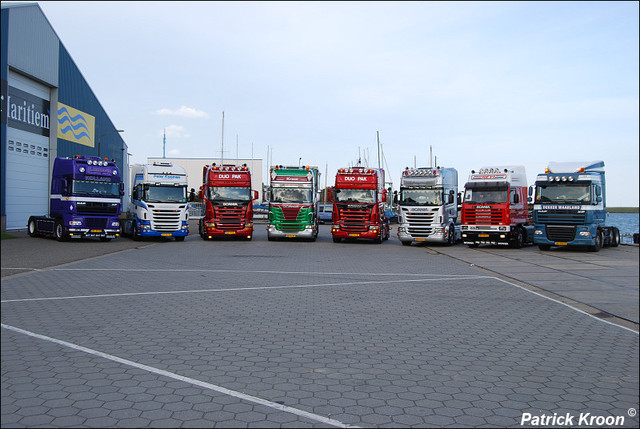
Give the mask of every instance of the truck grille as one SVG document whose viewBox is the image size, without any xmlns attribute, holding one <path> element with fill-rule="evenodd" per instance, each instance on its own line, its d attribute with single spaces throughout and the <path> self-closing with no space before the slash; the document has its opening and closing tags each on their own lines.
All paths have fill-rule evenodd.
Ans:
<svg viewBox="0 0 640 429">
<path fill-rule="evenodd" d="M 235 230 L 244 228 L 245 224 L 245 219 L 246 207 L 216 207 L 214 210 L 214 216 L 216 227 L 225 230 Z"/>
<path fill-rule="evenodd" d="M 409 224 L 408 229 L 409 234 L 414 237 L 427 237 L 434 233 L 434 225 L 436 218 L 437 209 L 433 212 L 412 212 L 408 209 L 403 209 L 403 216 L 406 222 Z"/>
<path fill-rule="evenodd" d="M 463 224 L 480 225 L 495 225 L 503 223 L 503 211 L 500 209 L 484 209 L 468 208 L 463 211 Z"/>
<path fill-rule="evenodd" d="M 104 229 L 106 228 L 108 219 L 106 218 L 97 218 L 85 217 L 85 222 L 86 226 L 90 229 Z"/>
<path fill-rule="evenodd" d="M 116 203 L 85 202 L 76 202 L 76 208 L 78 213 L 89 214 L 118 214 L 118 204 Z"/>
<path fill-rule="evenodd" d="M 575 239 L 576 231 L 576 227 L 567 225 L 547 225 L 546 230 L 547 234 L 547 238 L 552 241 L 566 242 L 571 241 Z"/>
<path fill-rule="evenodd" d="M 160 231 L 176 231 L 181 229 L 180 210 L 162 209 L 152 209 L 152 215 L 151 226 L 153 230 Z"/>
<path fill-rule="evenodd" d="M 556 211 L 538 212 L 536 214 L 537 218 L 537 222 L 543 224 L 550 224 L 573 225 L 584 224 L 586 220 L 586 213 L 578 213 L 574 211 L 566 210 L 554 210 Z"/>
<path fill-rule="evenodd" d="M 371 215 L 371 208 L 339 208 L 340 225 L 342 230 L 351 233 L 365 232 L 369 230 L 369 222 Z"/>
<path fill-rule="evenodd" d="M 304 230 L 305 226 L 302 220 L 297 218 L 301 215 L 301 211 L 299 207 L 289 208 L 280 207 L 276 207 L 276 210 L 272 210 L 273 221 L 278 222 L 278 229 L 282 231 L 289 232 L 295 232 Z"/>
</svg>

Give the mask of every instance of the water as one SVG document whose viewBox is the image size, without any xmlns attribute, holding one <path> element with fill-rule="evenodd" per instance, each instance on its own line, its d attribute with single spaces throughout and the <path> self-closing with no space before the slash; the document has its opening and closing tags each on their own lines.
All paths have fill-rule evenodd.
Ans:
<svg viewBox="0 0 640 429">
<path fill-rule="evenodd" d="M 639 232 L 640 217 L 639 213 L 608 213 L 606 223 L 606 225 L 617 227 L 620 231 L 622 243 L 629 244 L 633 243 L 632 235 Z"/>
</svg>

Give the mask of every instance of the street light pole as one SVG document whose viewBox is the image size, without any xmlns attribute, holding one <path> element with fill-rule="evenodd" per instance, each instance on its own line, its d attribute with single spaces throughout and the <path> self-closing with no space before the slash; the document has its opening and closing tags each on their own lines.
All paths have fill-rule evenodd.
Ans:
<svg viewBox="0 0 640 429">
<path fill-rule="evenodd" d="M 123 130 L 119 130 L 117 129 L 103 134 L 99 136 L 98 141 L 98 157 L 101 157 L 101 138 L 107 135 L 117 132 L 120 133 L 125 131 Z"/>
</svg>

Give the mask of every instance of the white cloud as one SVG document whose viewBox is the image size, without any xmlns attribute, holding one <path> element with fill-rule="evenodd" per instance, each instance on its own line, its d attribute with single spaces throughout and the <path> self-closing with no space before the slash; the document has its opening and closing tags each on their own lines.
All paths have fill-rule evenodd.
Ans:
<svg viewBox="0 0 640 429">
<path fill-rule="evenodd" d="M 181 106 L 178 110 L 172 110 L 167 108 L 163 108 L 156 111 L 155 114 L 159 115 L 170 116 L 177 116 L 191 118 L 208 118 L 208 114 L 206 112 L 189 107 L 185 106 Z"/>
</svg>

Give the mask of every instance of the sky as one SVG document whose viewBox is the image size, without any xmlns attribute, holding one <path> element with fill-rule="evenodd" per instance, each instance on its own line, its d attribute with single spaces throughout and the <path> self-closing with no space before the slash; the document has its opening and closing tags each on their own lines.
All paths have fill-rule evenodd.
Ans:
<svg viewBox="0 0 640 429">
<path fill-rule="evenodd" d="M 45 1 L 39 5 L 114 124 L 126 142 L 132 164 L 163 155 L 163 135 L 166 131 L 166 157 L 219 157 L 224 148 L 224 159 L 259 157 L 265 161 L 263 179 L 267 181 L 267 163 L 286 165 L 312 165 L 320 168 L 322 185 L 332 186 L 337 169 L 360 164 L 386 169 L 387 180 L 397 191 L 403 168 L 435 165 L 457 168 L 461 191 L 471 171 L 484 167 L 523 165 L 530 185 L 551 161 L 564 162 L 604 160 L 607 173 L 607 206 L 639 206 L 639 2 L 562 2 L 182 2 L 83 2 Z"/>
</svg>

